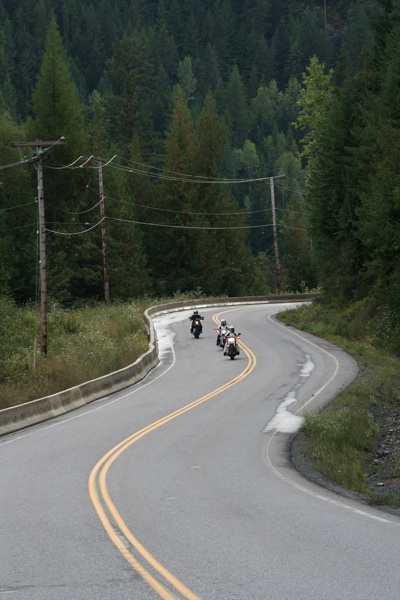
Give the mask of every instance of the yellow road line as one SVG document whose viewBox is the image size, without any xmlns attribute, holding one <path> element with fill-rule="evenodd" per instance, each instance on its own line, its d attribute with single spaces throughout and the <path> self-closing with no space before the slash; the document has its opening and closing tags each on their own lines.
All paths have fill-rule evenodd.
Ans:
<svg viewBox="0 0 400 600">
<path fill-rule="evenodd" d="M 91 472 L 88 483 L 89 495 L 93 505 L 108 536 L 126 560 L 156 593 L 164 600 L 176 600 L 174 596 L 140 563 L 124 544 L 107 515 L 103 505 L 107 507 L 110 515 L 121 533 L 142 558 L 187 600 L 201 600 L 197 596 L 162 565 L 137 539 L 131 532 L 119 513 L 108 492 L 106 478 L 109 469 L 114 462 L 126 449 L 145 436 L 167 423 L 202 404 L 238 383 L 252 372 L 256 365 L 256 356 L 242 341 L 240 345 L 249 360 L 244 370 L 236 377 L 218 388 L 196 400 L 134 433 L 116 445 L 100 459 Z M 213 319 L 216 323 L 219 315 L 214 315 Z M 98 487 L 102 500 L 99 498 Z"/>
</svg>

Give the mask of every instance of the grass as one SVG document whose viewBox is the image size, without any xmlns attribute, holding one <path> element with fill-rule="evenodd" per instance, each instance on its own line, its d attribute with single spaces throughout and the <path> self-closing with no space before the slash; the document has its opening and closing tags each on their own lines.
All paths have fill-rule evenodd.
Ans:
<svg viewBox="0 0 400 600">
<path fill-rule="evenodd" d="M 190 294 L 177 293 L 173 298 L 147 298 L 127 303 L 115 303 L 108 307 L 101 303 L 74 309 L 64 309 L 54 302 L 49 303 L 47 328 L 48 334 L 48 347 L 47 356 L 43 356 L 39 350 L 40 340 L 40 314 L 37 306 L 17 307 L 8 299 L 0 298 L 0 346 L 2 350 L 0 356 L 0 409 L 14 406 L 61 391 L 120 369 L 131 364 L 148 349 L 148 338 L 143 319 L 144 310 L 153 305 L 202 297 L 201 290 L 197 290 Z"/>
<path fill-rule="evenodd" d="M 364 304 L 344 310 L 328 308 L 317 302 L 312 305 L 303 305 L 296 309 L 280 314 L 281 321 L 330 341 L 343 348 L 357 360 L 360 366 L 360 374 L 356 381 L 325 409 L 314 413 L 306 413 L 302 428 L 307 440 L 304 450 L 317 470 L 333 481 L 346 488 L 363 494 L 370 498 L 371 503 L 382 503 L 382 497 L 370 483 L 369 477 L 376 467 L 378 446 L 384 433 L 383 428 L 388 417 L 400 410 L 400 388 L 399 383 L 400 359 L 386 350 L 376 321 L 366 313 Z M 393 506 L 400 506 L 400 488 L 386 493 L 385 502 Z M 392 449 L 394 453 L 390 461 L 394 473 L 400 464 L 400 452 Z"/>
</svg>

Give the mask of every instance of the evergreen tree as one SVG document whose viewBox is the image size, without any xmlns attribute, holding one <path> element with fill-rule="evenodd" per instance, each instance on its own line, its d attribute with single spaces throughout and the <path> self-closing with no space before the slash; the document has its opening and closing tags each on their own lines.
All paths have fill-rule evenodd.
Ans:
<svg viewBox="0 0 400 600">
<path fill-rule="evenodd" d="M 49 25 L 46 46 L 41 69 L 33 95 L 34 120 L 30 125 L 30 134 L 37 139 L 52 139 L 56 140 L 62 136 L 68 139 L 68 148 L 62 150 L 62 156 L 69 158 L 75 158 L 74 154 L 78 149 L 82 151 L 85 145 L 85 133 L 84 128 L 85 110 L 69 71 L 67 64 L 67 59 L 57 24 L 54 17 Z"/>
<path fill-rule="evenodd" d="M 113 56 L 107 63 L 106 75 L 111 87 L 111 94 L 105 97 L 105 109 L 108 131 L 111 141 L 125 149 L 137 134 L 144 139 L 150 134 L 152 129 L 149 117 L 150 112 L 149 101 L 153 83 L 153 70 L 143 46 L 137 39 L 124 37 L 114 52 Z"/>
<path fill-rule="evenodd" d="M 141 207 L 147 203 L 151 197 L 147 177 L 135 174 L 142 169 L 143 161 L 139 140 L 136 138 L 129 147 L 129 163 L 118 164 L 120 160 L 110 160 L 117 152 L 117 148 L 109 145 L 106 130 L 103 98 L 95 91 L 90 98 L 90 135 L 92 152 L 98 156 L 105 155 L 109 157 L 101 160 L 101 164 L 105 164 L 103 171 L 103 183 L 105 199 L 106 231 L 109 285 L 111 299 L 121 298 L 125 300 L 151 292 L 151 283 L 146 265 L 146 258 L 143 239 L 143 233 L 136 223 L 149 221 L 148 215 L 144 216 Z M 96 205 L 97 174 L 95 169 L 96 163 L 90 162 L 88 173 L 92 173 L 90 186 L 93 190 L 93 205 Z M 102 297 L 103 277 L 99 270 L 97 278 L 97 292 L 91 286 L 91 294 Z M 97 233 L 97 259 L 102 254 Z"/>
<path fill-rule="evenodd" d="M 224 113 L 225 118 L 229 128 L 232 144 L 236 148 L 240 148 L 247 136 L 249 124 L 249 114 L 248 110 L 246 92 L 237 66 L 235 65 L 231 72 L 227 86 L 226 95 L 226 103 Z"/>
<path fill-rule="evenodd" d="M 193 151 L 193 126 L 185 97 L 182 89 L 178 83 L 173 94 L 173 108 L 170 124 L 166 133 L 164 178 L 157 191 L 158 195 L 156 206 L 157 210 L 150 213 L 151 222 L 157 224 L 152 226 L 146 233 L 145 240 L 149 261 L 150 273 L 154 283 L 154 288 L 157 294 L 172 294 L 177 290 L 192 290 L 198 286 L 197 271 L 194 267 L 195 249 L 192 242 L 192 231 L 186 227 L 191 226 L 192 196 L 190 183 L 185 183 L 183 174 L 190 174 Z"/>
<path fill-rule="evenodd" d="M 190 57 L 186 56 L 183 60 L 179 62 L 178 69 L 178 80 L 185 98 L 186 102 L 189 104 L 191 100 L 193 100 L 197 84 L 197 81 L 193 74 L 192 61 Z"/>
<path fill-rule="evenodd" d="M 31 182 L 32 165 L 11 167 L 0 171 L 0 295 L 5 294 L 9 295 L 18 302 L 25 302 L 31 299 L 35 299 L 37 288 L 36 276 L 38 263 L 37 216 L 37 185 Z M 11 146 L 12 142 L 24 141 L 26 133 L 23 127 L 17 126 L 8 113 L 3 113 L 0 118 L 0 164 L 5 166 L 17 163 L 21 160 L 20 150 Z"/>
<path fill-rule="evenodd" d="M 76 295 L 77 290 L 84 294 L 85 281 L 81 281 L 72 287 L 72 278 L 81 272 L 81 258 L 91 253 L 93 247 L 90 234 L 85 237 L 77 253 L 74 233 L 78 228 L 87 229 L 79 222 L 86 221 L 86 217 L 79 217 L 87 198 L 85 175 L 81 172 L 46 168 L 49 160 L 56 161 L 55 166 L 67 165 L 76 161 L 80 155 L 85 154 L 87 139 L 85 128 L 85 111 L 68 69 L 66 55 L 55 19 L 49 25 L 42 65 L 33 95 L 34 119 L 28 122 L 27 130 L 30 139 L 58 141 L 63 135 L 66 140 L 65 146 L 56 146 L 46 154 L 47 159 L 44 163 L 45 171 L 45 195 L 47 228 L 58 233 L 47 235 L 48 255 L 48 292 L 62 301 L 70 302 Z M 71 212 L 76 214 L 72 219 Z"/>
<path fill-rule="evenodd" d="M 330 64 L 331 58 L 331 47 L 326 33 L 319 24 L 315 11 L 307 6 L 303 11 L 291 19 L 291 23 L 290 27 L 291 31 L 291 48 L 288 57 L 288 72 L 290 76 L 299 78 L 310 57 L 314 55 L 323 63 Z"/>
<path fill-rule="evenodd" d="M 108 270 L 111 299 L 127 300 L 143 296 L 152 291 L 144 247 L 144 234 L 137 222 L 140 211 L 139 205 L 148 201 L 148 194 L 146 194 L 146 187 L 139 176 L 131 174 L 125 170 L 121 171 L 112 167 L 112 162 L 109 168 L 104 168 L 104 186 L 106 209 L 106 223 Z M 141 160 L 140 147 L 135 140 L 130 147 L 131 161 L 137 162 Z"/>
<path fill-rule="evenodd" d="M 274 127 L 279 127 L 283 121 L 282 117 L 284 109 L 283 98 L 282 92 L 279 91 L 274 79 L 268 85 L 259 87 L 256 97 L 252 101 L 251 105 L 252 113 L 251 115 L 252 125 L 251 131 L 252 137 L 257 143 L 259 147 L 268 135 L 272 134 Z"/>
<path fill-rule="evenodd" d="M 15 57 L 16 53 L 12 38 L 12 29 L 11 24 L 0 4 L 0 114 L 6 111 L 15 116 L 17 112 L 17 97 L 16 90 L 13 84 L 13 74 L 15 67 Z"/>
<path fill-rule="evenodd" d="M 199 77 L 198 86 L 204 96 L 210 91 L 214 93 L 220 80 L 220 75 L 217 55 L 215 49 L 211 44 L 207 44 L 204 54 L 204 60 L 202 60 L 199 66 Z"/>
<path fill-rule="evenodd" d="M 154 36 L 152 44 L 152 48 L 154 59 L 154 64 L 162 64 L 169 77 L 174 77 L 176 73 L 176 66 L 178 62 L 178 54 L 174 37 L 170 32 L 168 25 L 167 12 L 164 0 L 160 0 L 158 7 L 157 21 L 154 30 Z"/>
<path fill-rule="evenodd" d="M 315 173 L 315 168 L 314 163 L 318 156 L 319 142 L 329 112 L 333 90 L 333 86 L 331 82 L 333 72 L 331 69 L 326 75 L 324 71 L 324 65 L 320 63 L 317 57 L 313 56 L 303 76 L 303 84 L 298 102 L 299 108 L 297 127 L 304 132 L 304 136 L 301 141 L 303 145 L 302 155 L 307 161 L 307 177 L 312 178 Z"/>
<path fill-rule="evenodd" d="M 155 98 L 154 98 L 151 106 L 152 114 L 151 118 L 155 134 L 161 139 L 163 138 L 165 130 L 167 129 L 171 108 L 172 85 L 171 80 L 164 68 L 162 64 L 161 64 L 156 75 L 156 79 Z"/>
<path fill-rule="evenodd" d="M 355 144 L 353 128 L 357 120 L 357 99 L 360 83 L 348 73 L 336 90 L 330 97 L 328 113 L 319 122 L 320 127 L 317 144 L 317 155 L 313 155 L 310 169 L 310 162 L 307 168 L 307 197 L 311 213 L 312 234 L 319 267 L 320 281 L 329 295 L 333 295 L 340 303 L 359 297 L 359 274 L 362 263 L 362 249 L 356 237 L 358 222 L 357 210 L 359 201 L 352 184 L 354 170 L 351 149 Z"/>
<path fill-rule="evenodd" d="M 214 294 L 225 293 L 232 296 L 249 293 L 254 289 L 256 278 L 255 266 L 248 248 L 244 217 L 239 214 L 239 208 L 226 185 L 209 184 L 205 186 L 196 186 L 195 207 L 203 213 L 197 220 L 203 225 L 209 222 L 210 226 L 223 225 L 221 230 L 202 229 L 196 236 L 196 263 L 201 267 L 199 276 L 202 289 Z M 196 126 L 193 165 L 194 172 L 211 179 L 219 177 L 218 160 L 225 142 L 226 129 L 222 120 L 217 112 L 216 103 L 212 95 L 208 94 Z"/>
<path fill-rule="evenodd" d="M 351 66 L 355 72 L 364 68 L 364 63 L 370 63 L 374 50 L 374 42 L 373 35 L 369 20 L 366 13 L 365 3 L 357 0 L 353 9 L 351 19 L 345 37 L 344 42 Z"/>
<path fill-rule="evenodd" d="M 306 225 L 307 222 L 304 218 L 304 209 L 299 197 L 293 195 L 283 217 L 280 221 L 280 228 L 282 228 L 282 256 L 284 280 L 283 287 L 288 290 L 294 292 L 304 292 L 310 289 L 314 289 L 317 284 L 316 271 L 314 267 L 311 246 L 311 240 L 307 232 Z"/>
<path fill-rule="evenodd" d="M 399 244 L 400 234 L 400 199 L 399 195 L 400 177 L 399 165 L 400 155 L 400 112 L 397 98 L 400 87 L 400 44 L 399 39 L 400 21 L 394 20 L 392 24 L 392 31 L 388 34 L 385 51 L 381 63 L 381 86 L 376 96 L 369 104 L 369 109 L 366 114 L 366 125 L 360 133 L 361 139 L 360 149 L 357 153 L 357 158 L 367 161 L 368 175 L 360 179 L 361 197 L 361 205 L 357 212 L 359 217 L 358 236 L 367 252 L 364 263 L 366 291 L 375 297 L 378 302 L 387 302 L 390 295 L 397 294 L 400 266 L 400 248 Z M 400 303 L 397 299 L 395 311 L 400 312 Z"/>
<path fill-rule="evenodd" d="M 235 28 L 236 20 L 229 0 L 216 0 L 215 4 L 213 8 L 213 12 L 208 11 L 210 29 L 209 38 L 206 40 L 215 48 L 218 57 L 221 74 L 224 79 L 228 76 L 233 64 L 236 35 Z"/>
</svg>

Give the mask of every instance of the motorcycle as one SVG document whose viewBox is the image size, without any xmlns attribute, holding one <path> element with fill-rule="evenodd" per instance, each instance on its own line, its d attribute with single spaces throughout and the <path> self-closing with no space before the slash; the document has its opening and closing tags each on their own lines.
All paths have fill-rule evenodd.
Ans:
<svg viewBox="0 0 400 600">
<path fill-rule="evenodd" d="M 192 328 L 192 332 L 195 338 L 198 339 L 199 339 L 200 334 L 202 333 L 202 329 L 201 320 L 199 317 L 198 319 L 194 319 Z"/>
<path fill-rule="evenodd" d="M 221 348 L 224 349 L 226 342 L 226 336 L 228 332 L 227 328 L 225 326 L 224 328 L 220 327 L 215 330 L 217 332 L 217 336 L 216 345 Z"/>
<path fill-rule="evenodd" d="M 238 349 L 237 344 L 237 339 L 241 334 L 239 333 L 234 336 L 230 336 L 226 337 L 226 349 L 224 352 L 224 356 L 228 356 L 233 361 L 235 357 L 241 353 Z"/>
</svg>

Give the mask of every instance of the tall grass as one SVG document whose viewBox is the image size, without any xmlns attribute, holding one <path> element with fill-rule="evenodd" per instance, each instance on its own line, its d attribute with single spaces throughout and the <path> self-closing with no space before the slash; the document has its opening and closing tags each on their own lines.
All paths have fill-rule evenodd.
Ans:
<svg viewBox="0 0 400 600">
<path fill-rule="evenodd" d="M 37 308 L 33 307 L 20 308 L 3 299 L 0 302 L 1 319 L 0 330 L 0 342 L 2 350 L 0 361 L 0 408 L 5 408 L 58 392 L 122 368 L 133 362 L 148 349 L 148 340 L 143 321 L 143 308 L 142 303 L 116 304 L 108 307 L 100 305 L 71 310 L 64 309 L 53 303 L 50 307 L 48 315 L 48 350 L 46 358 L 39 351 L 39 318 Z"/>
<path fill-rule="evenodd" d="M 379 437 L 379 429 L 375 422 L 372 414 L 368 409 L 368 401 L 364 394 L 363 386 L 354 386 L 351 391 L 343 394 L 340 399 L 325 410 L 306 414 L 302 428 L 308 438 L 308 450 L 311 454 L 316 468 L 326 476 L 345 487 L 361 493 L 368 493 L 367 477 L 364 471 L 364 453 L 373 447 Z"/>
<path fill-rule="evenodd" d="M 64 309 L 57 302 L 50 300 L 48 308 L 48 351 L 46 357 L 40 354 L 40 315 L 38 306 L 17 307 L 10 299 L 0 297 L 0 409 L 10 407 L 58 392 L 125 367 L 132 363 L 148 350 L 148 339 L 143 318 L 144 310 L 153 305 L 198 299 L 205 296 L 199 288 L 191 292 L 178 292 L 171 298 L 144 298 L 126 303 L 117 302 L 108 307 L 101 303 L 72 309 Z"/>
</svg>

